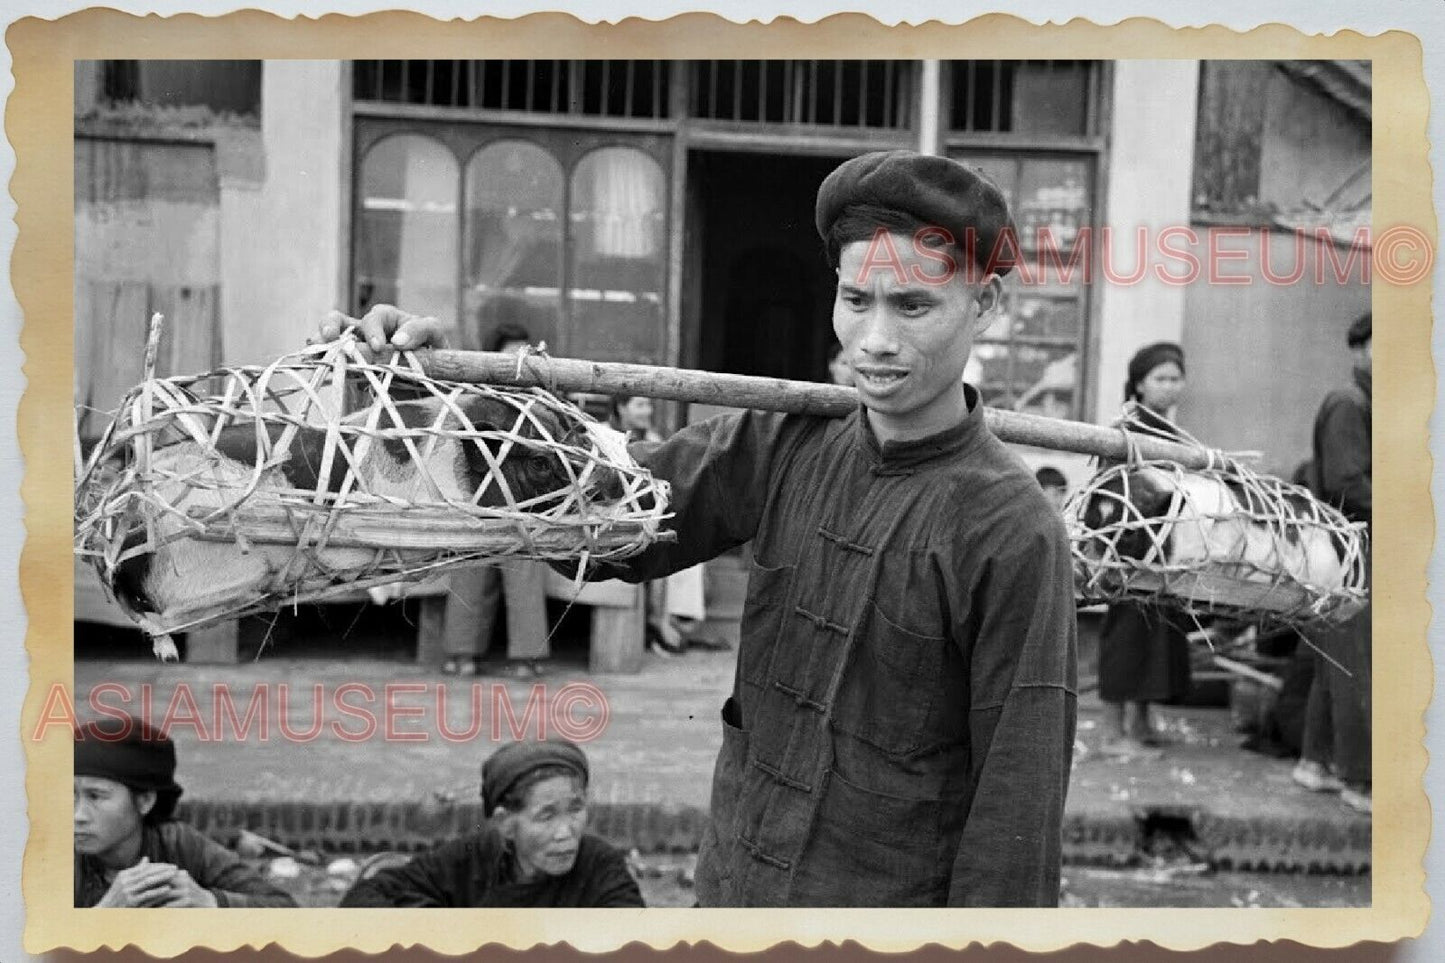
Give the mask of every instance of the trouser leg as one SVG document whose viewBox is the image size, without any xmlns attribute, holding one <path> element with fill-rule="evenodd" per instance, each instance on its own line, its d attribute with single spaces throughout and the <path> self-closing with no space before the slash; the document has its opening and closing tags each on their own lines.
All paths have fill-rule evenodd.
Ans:
<svg viewBox="0 0 1445 963">
<path fill-rule="evenodd" d="M 453 572 L 449 580 L 449 594 L 443 632 L 443 651 L 449 656 L 477 657 L 488 649 L 501 602 L 502 576 L 494 565 L 463 567 Z"/>
<path fill-rule="evenodd" d="M 1329 678 L 1330 674 L 1338 671 L 1317 651 L 1313 651 L 1315 670 L 1306 702 L 1302 740 L 1301 759 L 1329 766 L 1334 756 L 1334 738 L 1331 714 L 1331 690 Z M 1312 644 L 1319 645 L 1319 641 L 1311 637 Z"/>
<path fill-rule="evenodd" d="M 1370 612 L 1368 606 L 1361 614 L 1339 629 L 1335 636 L 1340 660 L 1350 671 L 1350 677 L 1334 668 L 1330 677 L 1332 714 L 1334 718 L 1334 749 L 1340 778 L 1349 784 L 1368 785 L 1371 781 L 1371 666 L 1371 635 Z"/>
<path fill-rule="evenodd" d="M 547 567 L 541 562 L 519 561 L 502 564 L 501 579 L 507 615 L 507 658 L 519 660 L 544 659 L 550 657 L 545 590 Z"/>
<path fill-rule="evenodd" d="M 705 573 L 703 565 L 697 565 L 668 576 L 665 582 L 665 610 L 668 615 L 694 619 L 699 622 L 707 618 L 704 597 Z"/>
</svg>

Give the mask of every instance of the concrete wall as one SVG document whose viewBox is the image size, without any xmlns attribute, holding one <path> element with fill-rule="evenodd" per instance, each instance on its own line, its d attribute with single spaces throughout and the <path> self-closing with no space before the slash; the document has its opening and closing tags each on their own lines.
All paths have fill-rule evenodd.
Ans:
<svg viewBox="0 0 1445 963">
<path fill-rule="evenodd" d="M 1343 336 L 1352 319 L 1370 308 L 1370 288 L 1360 273 L 1368 252 L 1351 250 L 1279 229 L 1229 228 L 1216 237 L 1216 249 L 1243 255 L 1221 265 L 1221 279 L 1187 287 L 1183 342 L 1189 362 L 1189 387 L 1178 411 L 1182 424 L 1211 444 L 1228 449 L 1261 451 L 1261 468 L 1287 477 L 1310 453 L 1313 418 L 1323 395 L 1348 379 L 1350 363 Z M 1317 205 L 1338 192 L 1334 207 L 1341 210 L 1369 202 L 1370 126 L 1342 105 L 1277 69 L 1248 65 L 1259 77 L 1258 194 L 1260 202 L 1288 212 Z M 1191 250 L 1204 261 L 1209 250 L 1207 232 L 1222 229 L 1199 225 L 1200 239 Z"/>
<path fill-rule="evenodd" d="M 214 284 L 217 280 L 218 189 L 213 146 L 208 143 L 182 144 L 157 141 L 104 139 L 77 135 L 75 149 L 75 276 L 96 281 L 148 281 L 161 284 Z"/>
<path fill-rule="evenodd" d="M 337 306 L 345 254 L 341 243 L 346 199 L 343 179 L 349 167 L 350 146 L 345 137 L 344 64 L 334 61 L 266 61 L 262 73 L 262 122 L 259 157 L 242 152 L 220 171 L 222 306 L 225 360 L 248 364 L 268 360 L 302 345 L 324 312 Z"/>
<path fill-rule="evenodd" d="M 1281 282 L 1290 278 L 1303 260 L 1303 276 L 1288 283 L 1269 283 L 1263 275 L 1261 232 L 1219 240 L 1220 249 L 1244 251 L 1249 257 L 1227 266 L 1228 275 L 1248 279 L 1244 284 L 1196 284 L 1187 289 L 1186 321 L 1182 342 L 1188 363 L 1188 388 L 1177 413 L 1181 425 L 1209 444 L 1223 449 L 1261 451 L 1259 468 L 1286 478 L 1310 455 L 1313 418 L 1327 391 L 1348 383 L 1351 363 L 1344 336 L 1351 322 L 1370 307 L 1370 285 L 1361 281 L 1360 266 L 1368 251 L 1358 252 L 1350 265 L 1350 251 L 1276 231 L 1268 234 L 1269 273 Z M 1349 277 L 1342 282 L 1330 260 L 1331 252 L 1339 265 L 1349 265 Z M 1202 240 L 1195 250 L 1203 260 L 1207 241 Z"/>
<path fill-rule="evenodd" d="M 1188 228 L 1199 65 L 1197 61 L 1122 60 L 1115 64 L 1109 139 L 1109 167 L 1104 192 L 1104 223 L 1112 230 L 1111 257 L 1115 272 L 1127 274 L 1137 262 L 1136 230 L 1146 228 L 1151 250 L 1162 228 Z M 1091 367 L 1094 401 L 1089 418 L 1106 423 L 1119 413 L 1128 359 L 1138 347 L 1156 340 L 1179 340 L 1184 325 L 1186 292 L 1184 287 L 1159 280 L 1151 272 L 1137 284 L 1110 284 L 1101 277 L 1096 281 L 1099 325 L 1095 362 Z"/>
</svg>

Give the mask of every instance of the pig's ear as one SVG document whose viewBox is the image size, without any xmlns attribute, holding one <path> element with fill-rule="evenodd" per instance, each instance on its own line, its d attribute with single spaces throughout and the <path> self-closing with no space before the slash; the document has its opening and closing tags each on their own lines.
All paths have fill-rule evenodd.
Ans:
<svg viewBox="0 0 1445 963">
<path fill-rule="evenodd" d="M 468 396 L 459 401 L 457 406 L 475 429 L 492 431 L 509 430 L 517 423 L 517 409 L 501 401 L 483 396 Z"/>
<path fill-rule="evenodd" d="M 1171 500 L 1171 492 L 1154 484 L 1146 483 L 1139 485 L 1131 491 L 1132 501 L 1141 516 L 1145 518 L 1158 518 L 1167 514 Z"/>
</svg>

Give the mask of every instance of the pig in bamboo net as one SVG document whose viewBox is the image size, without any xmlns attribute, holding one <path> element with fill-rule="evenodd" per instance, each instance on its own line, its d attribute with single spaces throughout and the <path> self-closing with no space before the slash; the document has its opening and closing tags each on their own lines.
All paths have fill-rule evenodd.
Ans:
<svg viewBox="0 0 1445 963">
<path fill-rule="evenodd" d="M 450 566 L 499 558 L 577 561 L 579 577 L 585 564 L 633 555 L 657 539 L 667 510 L 668 486 L 631 461 L 621 436 L 546 391 L 446 382 L 426 377 L 413 356 L 400 354 L 387 363 L 370 363 L 352 333 L 286 356 L 268 365 L 226 367 L 202 375 L 148 379 L 128 393 L 76 475 L 75 550 L 95 567 L 103 585 L 149 635 L 162 658 L 176 656 L 170 633 L 397 581 L 419 580 Z M 349 413 L 341 413 L 347 393 L 364 399 Z"/>
<path fill-rule="evenodd" d="M 1189 612 L 1300 626 L 1319 621 L 1344 621 L 1368 600 L 1368 527 L 1351 521 L 1303 488 L 1253 471 L 1236 457 L 1215 453 L 1208 468 L 1190 471 L 1173 462 L 1141 459 L 1135 453 L 1123 463 L 1107 464 L 1067 501 L 1064 509 L 1073 548 L 1077 594 L 1084 603 L 1132 601 L 1148 605 L 1165 605 Z M 1188 434 L 1161 419 L 1143 420 L 1130 408 L 1120 428 L 1198 445 Z"/>
</svg>

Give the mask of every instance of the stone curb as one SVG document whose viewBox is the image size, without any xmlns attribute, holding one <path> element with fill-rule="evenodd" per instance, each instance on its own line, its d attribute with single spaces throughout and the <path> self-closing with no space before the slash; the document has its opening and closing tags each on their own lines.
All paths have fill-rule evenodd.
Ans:
<svg viewBox="0 0 1445 963">
<path fill-rule="evenodd" d="M 472 831 L 484 822 L 480 801 L 450 802 L 404 802 L 228 801 L 187 799 L 181 802 L 177 815 L 201 831 L 223 839 L 244 828 L 294 849 L 333 853 L 425 850 L 441 840 Z M 1216 869 L 1360 874 L 1370 870 L 1371 832 L 1369 821 L 1320 818 L 1287 821 L 1278 818 L 1221 816 L 1197 811 L 1185 813 L 1193 832 L 1192 847 Z M 593 803 L 590 830 L 624 847 L 644 853 L 676 853 L 696 851 L 707 816 L 702 807 L 639 803 Z M 1067 864 L 1127 865 L 1143 848 L 1146 814 L 1123 808 L 1070 814 L 1065 818 L 1063 852 Z"/>
</svg>

